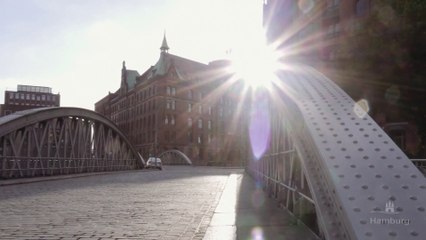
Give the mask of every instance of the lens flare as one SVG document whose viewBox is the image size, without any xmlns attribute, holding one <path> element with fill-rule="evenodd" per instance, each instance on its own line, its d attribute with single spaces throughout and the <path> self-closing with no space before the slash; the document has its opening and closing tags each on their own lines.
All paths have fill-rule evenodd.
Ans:
<svg viewBox="0 0 426 240">
<path fill-rule="evenodd" d="M 249 134 L 252 152 L 255 158 L 258 159 L 264 154 L 267 149 L 269 141 L 270 135 L 270 126 L 268 106 L 267 102 L 266 97 L 262 97 L 264 98 L 259 98 L 252 103 L 250 118 Z"/>
<path fill-rule="evenodd" d="M 385 93 L 385 99 L 391 104 L 395 104 L 399 101 L 401 94 L 401 93 L 398 86 L 394 85 L 393 85 L 387 89 Z"/>
<path fill-rule="evenodd" d="M 248 38 L 245 44 L 233 49 L 232 53 L 230 56 L 231 64 L 230 71 L 235 74 L 235 77 L 244 81 L 247 86 L 255 89 L 259 87 L 263 87 L 270 88 L 271 84 L 277 79 L 275 72 L 280 68 L 279 57 L 278 53 L 271 46 L 267 45 L 266 40 L 258 36 L 263 36 L 263 33 L 256 37 Z"/>
<path fill-rule="evenodd" d="M 353 110 L 356 115 L 360 118 L 362 118 L 368 114 L 369 110 L 370 110 L 368 101 L 364 99 L 362 99 L 355 103 L 354 108 Z"/>
<path fill-rule="evenodd" d="M 264 238 L 263 233 L 263 229 L 260 227 L 254 227 L 251 232 L 251 234 L 252 240 L 263 240 Z"/>
</svg>

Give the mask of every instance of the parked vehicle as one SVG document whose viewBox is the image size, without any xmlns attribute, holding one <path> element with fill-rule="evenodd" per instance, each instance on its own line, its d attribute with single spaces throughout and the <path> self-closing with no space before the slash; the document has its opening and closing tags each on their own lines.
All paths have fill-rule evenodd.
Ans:
<svg viewBox="0 0 426 240">
<path fill-rule="evenodd" d="M 146 168 L 156 168 L 160 170 L 162 170 L 162 162 L 160 158 L 151 157 L 147 160 L 146 164 Z"/>
</svg>

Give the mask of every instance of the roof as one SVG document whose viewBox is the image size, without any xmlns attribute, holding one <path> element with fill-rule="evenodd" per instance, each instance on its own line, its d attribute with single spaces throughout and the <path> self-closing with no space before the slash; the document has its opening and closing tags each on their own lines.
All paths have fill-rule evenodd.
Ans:
<svg viewBox="0 0 426 240">
<path fill-rule="evenodd" d="M 126 70 L 126 80 L 128 88 L 128 89 L 132 89 L 135 85 L 136 83 L 136 79 L 140 76 L 138 72 L 135 70 Z"/>
<path fill-rule="evenodd" d="M 171 67 L 174 67 L 179 78 L 182 79 L 188 79 L 200 72 L 208 69 L 208 65 L 181 57 L 164 52 L 162 52 L 159 59 L 156 64 L 152 67 L 151 72 L 148 76 L 148 78 L 152 78 L 158 76 L 163 76 L 167 74 Z"/>
</svg>

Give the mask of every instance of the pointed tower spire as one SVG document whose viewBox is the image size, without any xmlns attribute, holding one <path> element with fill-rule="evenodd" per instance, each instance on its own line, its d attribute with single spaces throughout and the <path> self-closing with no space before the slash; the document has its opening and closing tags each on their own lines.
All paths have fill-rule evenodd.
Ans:
<svg viewBox="0 0 426 240">
<path fill-rule="evenodd" d="M 164 34 L 162 44 L 160 48 L 161 52 L 165 52 L 167 53 L 169 49 L 166 38 L 166 34 L 164 31 Z"/>
</svg>

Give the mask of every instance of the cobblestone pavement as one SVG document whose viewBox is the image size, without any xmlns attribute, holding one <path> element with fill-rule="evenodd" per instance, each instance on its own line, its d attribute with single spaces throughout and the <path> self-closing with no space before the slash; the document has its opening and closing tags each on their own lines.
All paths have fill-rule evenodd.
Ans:
<svg viewBox="0 0 426 240">
<path fill-rule="evenodd" d="M 231 173 L 242 173 L 241 169 L 226 169 L 222 168 L 165 166 L 163 171 L 142 171 L 126 172 L 84 177 L 6 186 L 0 186 L 0 239 L 167 239 L 202 239 L 206 231 L 227 181 Z"/>
</svg>

